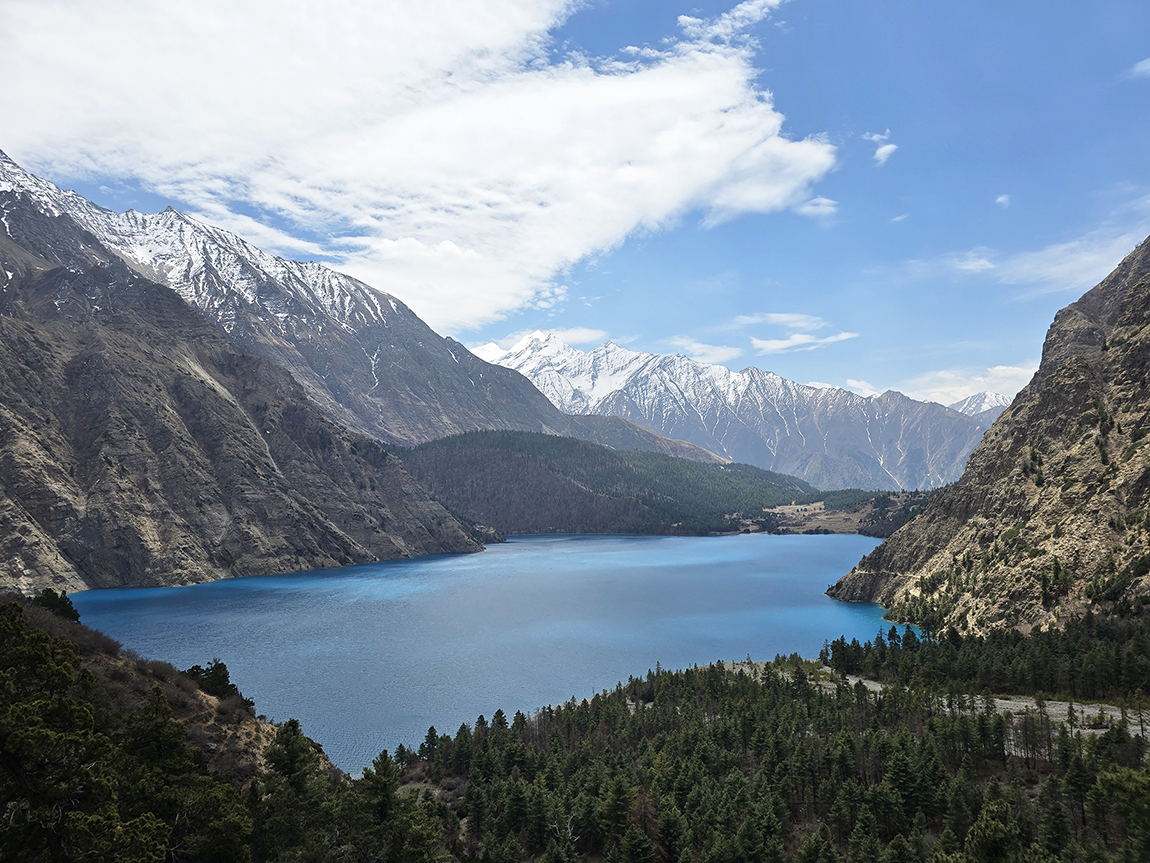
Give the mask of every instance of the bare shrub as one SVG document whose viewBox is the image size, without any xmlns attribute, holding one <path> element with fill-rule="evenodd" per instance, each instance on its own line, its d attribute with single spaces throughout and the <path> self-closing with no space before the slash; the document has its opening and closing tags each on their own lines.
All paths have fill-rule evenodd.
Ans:
<svg viewBox="0 0 1150 863">
<path fill-rule="evenodd" d="M 179 671 L 174 666 L 167 662 L 160 660 L 151 660 L 146 663 L 147 669 L 153 677 L 163 682 L 169 682 L 181 676 Z"/>
<path fill-rule="evenodd" d="M 192 702 L 188 694 L 182 691 L 174 685 L 169 683 L 163 687 L 163 692 L 170 706 L 175 710 L 182 710 L 188 707 Z"/>
<path fill-rule="evenodd" d="M 29 627 L 46 632 L 51 635 L 68 640 L 76 645 L 82 655 L 89 656 L 99 653 L 103 653 L 114 656 L 121 652 L 122 646 L 118 641 L 103 633 L 79 623 L 75 623 L 62 618 L 43 607 L 32 605 L 24 605 L 24 615 Z"/>
</svg>

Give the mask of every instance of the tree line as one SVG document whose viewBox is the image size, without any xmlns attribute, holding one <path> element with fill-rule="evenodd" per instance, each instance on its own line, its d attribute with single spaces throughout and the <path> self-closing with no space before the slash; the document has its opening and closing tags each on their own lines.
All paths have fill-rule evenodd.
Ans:
<svg viewBox="0 0 1150 863">
<path fill-rule="evenodd" d="M 0 606 L 0 858 L 17 860 L 214 861 L 391 861 L 683 863 L 1052 863 L 1106 863 L 1150 859 L 1150 782 L 1142 715 L 1135 707 L 1109 728 L 1053 721 L 1042 699 L 1014 714 L 997 710 L 974 671 L 1014 657 L 1022 664 L 1046 652 L 1075 657 L 1114 643 L 1125 658 L 1140 655 L 1145 631 L 1085 620 L 1065 633 L 934 639 L 894 630 L 858 646 L 837 640 L 826 648 L 831 671 L 795 655 L 735 672 L 719 664 L 670 672 L 659 667 L 591 698 L 509 717 L 501 711 L 445 735 L 432 727 L 418 747 L 384 751 L 354 780 L 333 769 L 294 719 L 279 725 L 255 775 L 247 780 L 208 769 L 204 752 L 188 744 L 189 729 L 173 719 L 165 691 L 157 686 L 127 711 L 83 659 L 101 650 L 106 664 L 118 649 L 75 623 L 39 629 L 31 609 L 14 602 Z M 215 661 L 192 676 L 238 700 L 222 662 Z M 887 683 L 881 690 L 849 683 L 841 672 L 856 668 Z M 1039 666 L 1022 686 L 1044 679 Z"/>
</svg>

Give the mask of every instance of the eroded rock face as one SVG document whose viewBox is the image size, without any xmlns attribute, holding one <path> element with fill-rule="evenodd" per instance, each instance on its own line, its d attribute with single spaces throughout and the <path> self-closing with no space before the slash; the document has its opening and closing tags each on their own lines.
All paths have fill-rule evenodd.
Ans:
<svg viewBox="0 0 1150 863">
<path fill-rule="evenodd" d="M 961 480 L 936 494 L 924 512 L 867 556 L 827 593 L 842 600 L 875 601 L 893 607 L 903 619 L 980 631 L 1002 626 L 1057 625 L 1058 619 L 1090 608 L 1097 613 L 1137 613 L 1150 587 L 1145 573 L 1150 564 L 1146 510 L 1150 480 L 1150 426 L 1147 419 L 1150 339 L 1150 239 L 1133 251 L 1105 281 L 1057 314 L 1047 334 L 1039 370 L 971 456 Z"/>
<path fill-rule="evenodd" d="M 377 442 L 344 429 L 307 400 L 301 387 L 282 368 L 240 350 L 172 291 L 135 273 L 66 215 L 49 217 L 22 194 L 0 192 L 6 232 L 0 236 L 0 587 L 31 593 L 48 586 L 73 590 L 90 587 L 182 584 L 232 576 L 294 571 L 430 553 L 480 550 L 481 546 Z"/>
</svg>

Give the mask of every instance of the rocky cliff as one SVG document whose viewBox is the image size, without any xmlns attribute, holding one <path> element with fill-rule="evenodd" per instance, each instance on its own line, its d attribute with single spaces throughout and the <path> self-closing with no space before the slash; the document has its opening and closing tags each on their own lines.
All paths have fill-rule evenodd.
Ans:
<svg viewBox="0 0 1150 863">
<path fill-rule="evenodd" d="M 438 552 L 479 550 L 480 545 L 375 441 L 348 431 L 311 404 L 293 377 L 273 364 L 238 349 L 176 294 L 134 272 L 67 215 L 48 215 L 24 194 L 0 191 L 4 230 L 0 235 L 0 586 L 28 593 L 49 586 L 71 590 L 107 586 L 181 584 L 231 576 L 302 570 Z"/>
<path fill-rule="evenodd" d="M 978 631 L 1005 626 L 1055 625 L 1063 617 L 1089 610 L 1103 614 L 1139 614 L 1149 588 L 1150 548 L 1146 510 L 1150 486 L 1150 421 L 1147 417 L 1150 371 L 1150 239 L 1129 255 L 1102 283 L 1056 315 L 1045 340 L 1041 365 L 1033 379 L 989 430 L 956 484 L 937 493 L 923 513 L 888 539 L 827 592 L 835 598 L 888 604 L 903 619 Z"/>
</svg>

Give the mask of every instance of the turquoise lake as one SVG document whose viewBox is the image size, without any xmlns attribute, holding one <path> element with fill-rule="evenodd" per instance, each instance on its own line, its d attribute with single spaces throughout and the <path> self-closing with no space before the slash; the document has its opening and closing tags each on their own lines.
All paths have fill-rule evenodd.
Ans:
<svg viewBox="0 0 1150 863">
<path fill-rule="evenodd" d="M 419 745 L 430 725 L 447 734 L 501 707 L 509 715 L 588 696 L 655 667 L 678 668 L 720 660 L 771 659 L 778 653 L 815 656 L 826 641 L 844 635 L 864 640 L 889 627 L 879 606 L 839 603 L 822 593 L 879 542 L 862 536 L 773 536 L 752 534 L 726 537 L 549 536 L 517 537 L 478 554 L 437 556 L 286 575 L 236 579 L 178 588 L 100 590 L 71 595 L 84 623 L 108 633 L 142 655 L 184 668 L 220 657 L 257 711 L 280 721 L 295 716 L 338 766 L 353 773 L 369 763 L 383 748 Z"/>
</svg>

